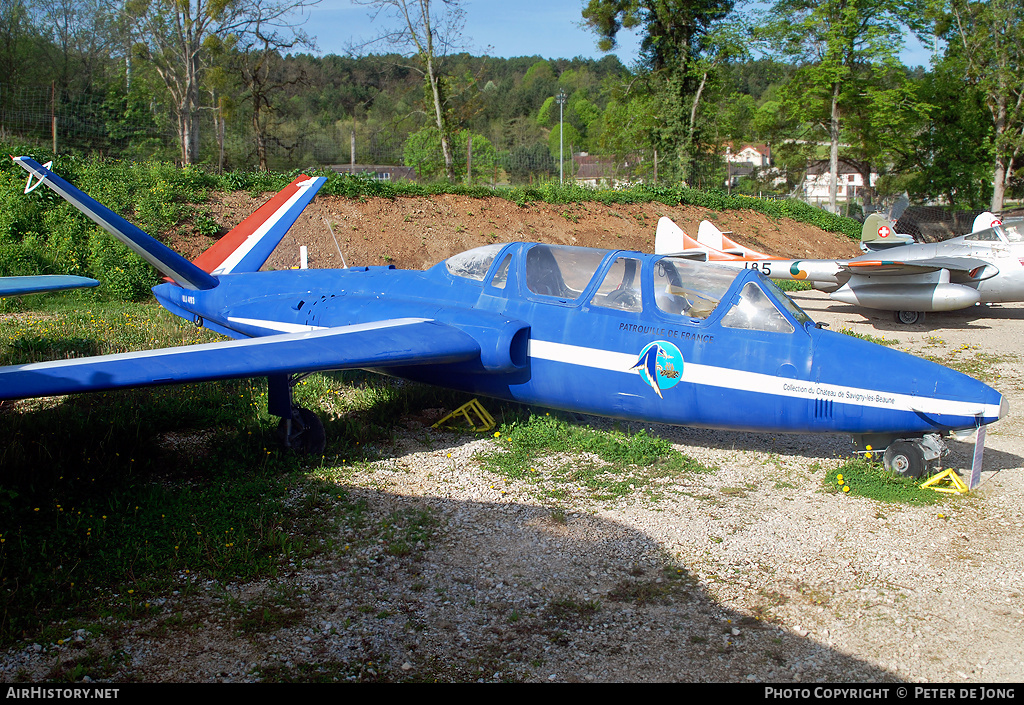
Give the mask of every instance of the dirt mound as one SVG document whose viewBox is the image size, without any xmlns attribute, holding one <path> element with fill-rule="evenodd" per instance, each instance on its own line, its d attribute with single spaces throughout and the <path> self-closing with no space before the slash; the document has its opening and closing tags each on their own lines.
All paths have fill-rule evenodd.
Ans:
<svg viewBox="0 0 1024 705">
<path fill-rule="evenodd" d="M 535 241 L 604 248 L 653 252 L 657 220 L 664 215 L 694 236 L 700 220 L 707 219 L 748 247 L 781 257 L 800 258 L 844 258 L 860 254 L 857 244 L 848 238 L 788 219 L 777 220 L 753 211 L 716 211 L 695 207 L 671 207 L 658 203 L 639 205 L 604 205 L 595 202 L 563 205 L 536 203 L 521 206 L 503 199 L 444 195 L 431 198 L 357 199 L 333 196 L 318 196 L 289 231 L 264 268 L 285 269 L 299 266 L 299 245 L 307 245 L 310 268 L 341 267 L 340 251 L 348 265 L 394 265 L 401 268 L 424 269 L 458 252 L 484 244 L 514 241 Z M 214 195 L 208 204 L 216 222 L 228 230 L 255 210 L 270 194 L 254 199 L 244 193 Z M 186 255 L 193 257 L 214 241 L 204 237 L 188 244 Z M 337 238 L 337 246 L 328 226 L 328 221 Z"/>
</svg>

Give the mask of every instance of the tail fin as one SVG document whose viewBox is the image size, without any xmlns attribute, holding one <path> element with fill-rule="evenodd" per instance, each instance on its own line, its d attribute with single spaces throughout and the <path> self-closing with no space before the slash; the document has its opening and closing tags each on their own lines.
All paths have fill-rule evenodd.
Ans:
<svg viewBox="0 0 1024 705">
<path fill-rule="evenodd" d="M 669 218 L 662 216 L 658 221 L 655 240 L 655 254 L 662 255 L 678 254 L 692 250 L 707 250 L 690 237 L 676 224 Z"/>
<path fill-rule="evenodd" d="M 161 243 L 32 159 L 24 156 L 12 158 L 29 172 L 29 182 L 26 186 L 26 193 L 44 183 L 101 227 L 120 240 L 141 257 L 182 287 L 190 289 L 211 289 L 217 286 L 218 280 Z M 34 185 L 30 184 L 33 176 L 40 180 Z"/>
<path fill-rule="evenodd" d="M 1001 219 L 991 213 L 986 211 L 978 215 L 974 220 L 971 232 L 976 232 L 994 227 L 996 225 L 1001 225 L 1002 223 Z"/>
<path fill-rule="evenodd" d="M 701 261 L 730 261 L 738 259 L 735 255 L 728 254 L 700 242 L 689 236 L 676 224 L 668 218 L 663 216 L 659 220 L 656 232 L 655 243 L 655 254 L 664 255 L 686 256 Z"/>
<path fill-rule="evenodd" d="M 697 241 L 704 245 L 718 250 L 725 251 L 726 247 L 723 236 L 723 232 L 709 221 L 702 220 L 698 228 Z"/>
<path fill-rule="evenodd" d="M 733 240 L 709 221 L 704 220 L 699 224 L 697 241 L 703 245 L 745 259 L 772 259 L 770 256 L 743 246 Z"/>
<path fill-rule="evenodd" d="M 862 228 L 861 249 L 867 251 L 907 244 L 913 242 L 912 236 L 895 233 L 895 224 L 878 213 L 872 213 L 866 217 Z"/>
<path fill-rule="evenodd" d="M 234 272 L 257 272 L 307 205 L 326 181 L 325 177 L 312 177 L 301 175 L 212 246 L 197 257 L 193 263 L 201 269 L 214 275 L 228 274 Z"/>
</svg>

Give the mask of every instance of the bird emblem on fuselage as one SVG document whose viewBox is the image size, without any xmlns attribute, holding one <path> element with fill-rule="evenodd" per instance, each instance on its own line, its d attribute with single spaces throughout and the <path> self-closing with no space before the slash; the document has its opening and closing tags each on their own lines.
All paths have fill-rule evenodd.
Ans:
<svg viewBox="0 0 1024 705">
<path fill-rule="evenodd" d="M 668 389 L 676 385 L 681 379 L 683 368 L 683 360 L 681 352 L 674 344 L 666 341 L 656 341 L 647 345 L 640 353 L 637 361 L 630 369 L 636 369 L 648 385 L 663 399 L 662 390 Z"/>
</svg>

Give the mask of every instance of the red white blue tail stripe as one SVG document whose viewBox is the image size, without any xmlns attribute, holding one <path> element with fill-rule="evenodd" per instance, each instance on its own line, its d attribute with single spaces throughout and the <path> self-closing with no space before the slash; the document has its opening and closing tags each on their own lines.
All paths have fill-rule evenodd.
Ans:
<svg viewBox="0 0 1024 705">
<path fill-rule="evenodd" d="M 326 181 L 325 177 L 310 177 L 302 174 L 269 201 L 193 261 L 195 265 L 214 275 L 258 271 L 303 210 Z"/>
</svg>

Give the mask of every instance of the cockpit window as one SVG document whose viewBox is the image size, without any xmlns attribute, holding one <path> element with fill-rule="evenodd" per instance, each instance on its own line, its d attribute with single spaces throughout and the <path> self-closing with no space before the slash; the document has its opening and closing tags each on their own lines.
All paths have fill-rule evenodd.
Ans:
<svg viewBox="0 0 1024 705">
<path fill-rule="evenodd" d="M 450 257 L 446 262 L 447 269 L 452 275 L 479 281 L 483 280 L 491 264 L 499 252 L 504 246 L 503 244 L 492 244 L 475 248 Z"/>
<path fill-rule="evenodd" d="M 504 289 L 506 285 L 508 277 L 508 273 L 512 257 L 511 253 L 506 255 L 493 276 L 491 283 L 492 286 L 499 289 Z"/>
<path fill-rule="evenodd" d="M 714 310 L 740 271 L 719 266 L 693 262 L 683 258 L 666 257 L 657 261 L 654 270 L 655 297 L 659 309 L 667 313 L 687 316 L 691 318 L 704 319 Z"/>
<path fill-rule="evenodd" d="M 588 248 L 547 245 L 535 245 L 528 251 L 526 261 L 526 286 L 532 293 L 566 299 L 576 299 L 591 280 L 605 255 L 604 251 Z"/>
<path fill-rule="evenodd" d="M 970 242 L 1006 242 L 1014 244 L 1024 243 L 1024 219 L 1014 218 L 993 226 L 987 229 L 974 232 L 964 236 L 964 240 Z"/>
<path fill-rule="evenodd" d="M 1008 242 L 1016 244 L 1020 243 L 1024 243 L 1024 219 L 1015 219 L 1004 222 L 1001 227 Z"/>
<path fill-rule="evenodd" d="M 988 229 L 972 233 L 964 237 L 964 241 L 991 242 L 999 242 L 1000 238 L 995 228 L 990 228 Z"/>
<path fill-rule="evenodd" d="M 591 302 L 597 306 L 632 312 L 642 311 L 640 273 L 641 265 L 640 260 L 628 257 L 618 257 L 613 264 Z"/>
<path fill-rule="evenodd" d="M 722 319 L 721 323 L 723 327 L 729 328 L 784 333 L 793 333 L 795 329 L 788 319 L 780 312 L 773 302 L 755 282 L 748 282 L 741 290 L 740 300 L 732 306 Z"/>
</svg>

